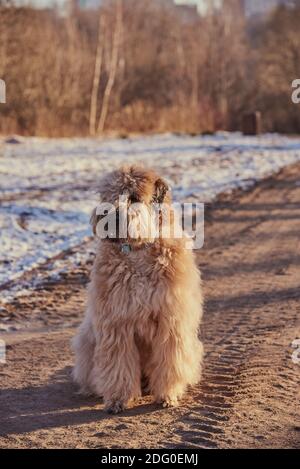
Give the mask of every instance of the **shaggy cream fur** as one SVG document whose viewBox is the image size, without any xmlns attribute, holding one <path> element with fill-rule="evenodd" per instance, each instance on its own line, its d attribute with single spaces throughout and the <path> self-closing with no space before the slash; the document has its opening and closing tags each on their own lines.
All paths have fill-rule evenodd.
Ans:
<svg viewBox="0 0 300 469">
<path fill-rule="evenodd" d="M 142 382 L 147 383 L 147 389 L 162 406 L 176 405 L 188 385 L 196 384 L 200 379 L 203 348 L 198 336 L 202 310 L 202 299 L 200 274 L 195 262 L 193 251 L 185 248 L 186 238 L 137 237 L 138 227 L 144 224 L 138 218 L 134 237 L 126 240 L 132 249 L 126 253 L 121 249 L 124 239 L 100 240 L 88 290 L 88 302 L 85 317 L 73 342 L 76 359 L 73 376 L 83 392 L 92 393 L 103 397 L 107 410 L 116 413 L 124 409 L 129 400 L 141 395 Z M 157 174 L 147 169 L 131 166 L 110 173 L 102 180 L 100 188 L 101 200 L 117 205 L 120 194 L 128 194 L 129 200 L 140 201 L 149 209 L 154 200 L 170 205 L 170 195 L 167 185 Z M 95 209 L 91 219 L 95 234 L 99 218 Z M 127 222 L 133 224 L 134 216 Z"/>
</svg>

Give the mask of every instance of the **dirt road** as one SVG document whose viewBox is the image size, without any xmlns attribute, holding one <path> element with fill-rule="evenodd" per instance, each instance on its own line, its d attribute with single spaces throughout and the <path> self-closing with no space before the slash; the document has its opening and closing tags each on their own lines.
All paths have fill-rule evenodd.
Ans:
<svg viewBox="0 0 300 469">
<path fill-rule="evenodd" d="M 202 333 L 206 350 L 204 376 L 200 385 L 190 390 L 179 408 L 166 410 L 152 404 L 150 398 L 142 399 L 122 415 L 111 416 L 104 413 L 102 403 L 93 398 L 84 398 L 78 395 L 70 379 L 72 360 L 69 344 L 74 328 L 82 313 L 87 272 L 86 266 L 68 274 L 63 282 L 44 286 L 26 299 L 20 299 L 9 309 L 13 323 L 17 327 L 26 322 L 29 328 L 1 335 L 7 344 L 7 365 L 0 365 L 0 447 L 45 448 L 61 447 L 116 448 L 160 447 L 171 448 L 300 447 L 300 366 L 292 361 L 292 341 L 300 336 L 300 164 L 284 170 L 277 176 L 262 182 L 249 192 L 226 197 L 207 210 L 205 249 L 199 251 L 198 258 L 204 279 L 206 302 Z"/>
</svg>

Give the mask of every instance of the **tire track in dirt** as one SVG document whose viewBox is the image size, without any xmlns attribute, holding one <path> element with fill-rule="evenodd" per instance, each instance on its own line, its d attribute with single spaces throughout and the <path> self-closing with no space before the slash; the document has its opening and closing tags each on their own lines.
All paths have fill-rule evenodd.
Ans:
<svg viewBox="0 0 300 469">
<path fill-rule="evenodd" d="M 292 184 L 285 188 L 279 199 L 286 202 L 283 209 L 279 209 L 279 202 L 254 224 L 249 220 L 250 225 L 243 228 L 234 238 L 241 241 L 228 244 L 226 256 L 229 262 L 225 267 L 225 276 L 239 283 L 239 290 L 246 291 L 244 295 L 227 296 L 209 299 L 204 320 L 205 342 L 210 344 L 206 355 L 204 375 L 199 393 L 193 393 L 189 411 L 181 418 L 178 432 L 181 439 L 179 446 L 183 444 L 188 447 L 235 447 L 235 440 L 229 432 L 237 401 L 259 395 L 264 377 L 266 387 L 271 388 L 269 399 L 273 394 L 274 408 L 277 399 L 295 411 L 289 417 L 295 423 L 290 425 L 291 436 L 285 440 L 287 446 L 300 447 L 300 436 L 298 431 L 299 415 L 296 405 L 299 395 L 300 371 L 292 362 L 290 356 L 283 360 L 284 343 L 274 352 L 273 339 L 284 330 L 289 329 L 285 334 L 290 335 L 290 342 L 295 338 L 294 334 L 300 333 L 299 308 L 300 292 L 296 281 L 299 270 L 297 258 L 295 262 L 293 288 L 282 289 L 280 278 L 284 269 L 293 269 L 294 254 L 300 246 L 299 238 L 295 239 L 295 244 L 291 250 L 290 237 L 280 236 L 286 227 L 281 223 L 282 211 L 291 208 L 295 211 L 288 215 L 289 224 L 294 223 L 293 231 L 295 235 L 300 232 L 300 204 L 288 204 L 289 197 L 300 196 L 300 190 Z M 236 276 L 234 272 L 235 266 L 230 267 L 232 245 L 241 265 L 250 259 L 253 266 L 267 257 L 275 259 L 275 263 L 267 264 L 261 280 L 256 269 L 247 268 L 245 278 L 240 276 L 242 268 Z M 272 446 L 277 446 L 275 435 L 281 427 L 278 421 L 271 430 L 266 424 L 261 430 L 259 435 L 252 434 L 252 445 L 257 446 L 266 444 Z M 245 195 L 239 205 L 250 204 L 253 200 L 257 203 L 261 198 L 265 204 L 265 189 L 274 182 L 266 181 L 249 195 Z M 266 242 L 260 244 L 248 242 L 245 250 L 245 236 L 255 240 L 260 232 L 267 232 Z M 277 304 L 285 300 L 290 306 L 282 307 Z M 265 407 L 265 413 L 272 414 L 272 407 Z M 273 303 L 274 312 L 264 306 Z M 281 375 L 274 373 L 274 368 L 281 368 Z M 218 210 L 212 218 L 220 219 Z M 223 336 L 219 339 L 213 336 L 217 333 Z M 195 408 L 194 401 L 202 404 Z M 281 252 L 285 254 L 283 258 L 277 254 Z M 257 405 L 265 405 L 258 399 Z M 261 282 L 264 288 L 257 288 Z M 287 329 L 287 311 L 289 312 Z M 220 323 L 216 329 L 216 320 Z M 246 428 L 244 432 L 252 433 Z M 214 273 L 215 267 L 210 267 Z"/>
</svg>

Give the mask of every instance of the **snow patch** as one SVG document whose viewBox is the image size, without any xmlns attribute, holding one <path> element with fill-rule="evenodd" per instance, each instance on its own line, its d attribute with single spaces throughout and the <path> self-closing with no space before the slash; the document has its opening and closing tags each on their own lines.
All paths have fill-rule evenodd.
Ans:
<svg viewBox="0 0 300 469">
<path fill-rule="evenodd" d="M 22 276 L 25 271 L 31 270 L 64 251 L 76 246 L 92 235 L 88 224 L 89 214 L 97 202 L 97 183 L 102 174 L 125 163 L 139 163 L 156 168 L 171 183 L 175 200 L 182 201 L 211 201 L 221 192 L 247 187 L 287 165 L 300 161 L 300 139 L 271 134 L 255 137 L 245 137 L 238 133 L 231 134 L 223 132 L 213 136 L 178 136 L 170 134 L 135 138 L 109 140 L 91 139 L 63 139 L 21 138 L 17 146 L 3 141 L 0 145 L 0 287 Z M 14 286 L 10 289 L 2 289 L 1 296 L 8 301 L 24 289 Z M 51 275 L 57 275 L 62 267 L 53 263 Z"/>
</svg>

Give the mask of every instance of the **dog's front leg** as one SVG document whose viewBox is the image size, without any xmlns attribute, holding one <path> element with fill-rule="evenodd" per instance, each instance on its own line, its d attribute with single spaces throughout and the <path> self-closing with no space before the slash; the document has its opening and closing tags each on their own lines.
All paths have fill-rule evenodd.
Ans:
<svg viewBox="0 0 300 469">
<path fill-rule="evenodd" d="M 200 375 L 202 352 L 202 345 L 196 338 L 195 334 L 184 334 L 181 329 L 173 326 L 166 334 L 160 327 L 153 343 L 153 350 L 147 373 L 150 379 L 150 387 L 156 401 L 160 403 L 165 407 L 174 406 L 178 405 L 178 400 L 183 394 L 189 384 L 194 384 L 199 380 Z"/>
<path fill-rule="evenodd" d="M 106 410 L 111 413 L 117 413 L 123 411 L 130 399 L 135 398 L 141 395 L 141 375 L 139 358 L 139 354 L 134 340 L 134 336 L 132 328 L 123 326 L 113 327 L 110 325 L 105 332 L 97 342 L 94 357 L 94 365 L 92 375 L 93 387 L 97 394 L 103 396 Z"/>
<path fill-rule="evenodd" d="M 163 407 L 176 406 L 185 389 L 186 385 L 184 381 L 184 377 L 181 371 L 182 366 L 181 359 L 181 354 L 178 348 L 178 344 L 174 336 L 170 335 L 167 340 L 161 340 L 157 336 L 153 348 L 153 353 L 149 365 L 148 374 L 150 378 L 150 384 L 151 392 L 154 396 L 156 402 L 161 403 Z"/>
</svg>

